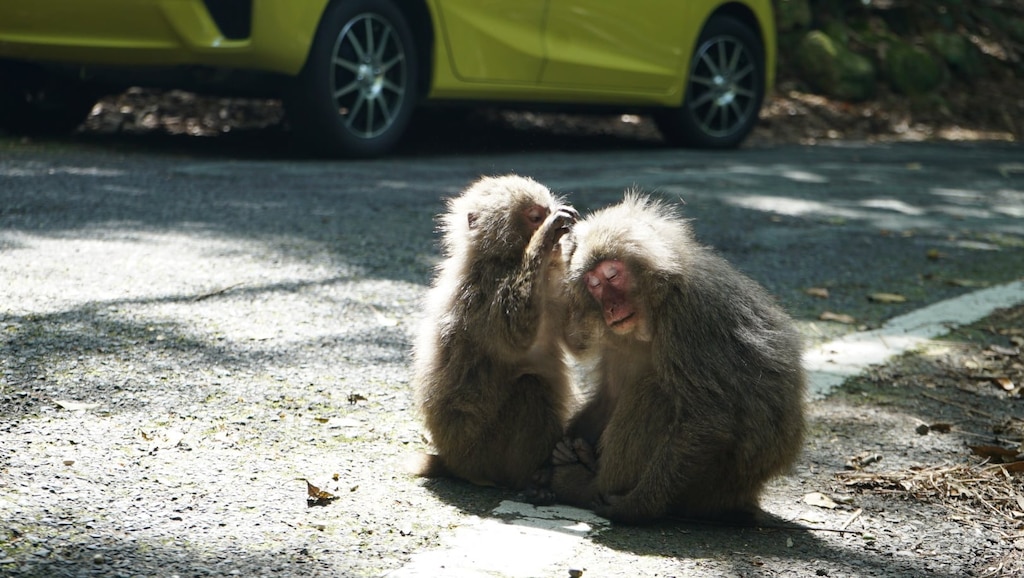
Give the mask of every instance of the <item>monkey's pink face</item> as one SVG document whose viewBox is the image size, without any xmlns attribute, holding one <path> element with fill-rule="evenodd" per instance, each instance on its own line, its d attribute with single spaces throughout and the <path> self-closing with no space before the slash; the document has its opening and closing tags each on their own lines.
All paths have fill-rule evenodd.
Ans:
<svg viewBox="0 0 1024 578">
<path fill-rule="evenodd" d="M 523 217 L 528 229 L 531 233 L 537 230 L 543 223 L 550 212 L 548 208 L 537 203 L 526 208 L 523 212 Z"/>
<path fill-rule="evenodd" d="M 609 259 L 600 262 L 584 275 L 584 280 L 590 293 L 601 306 L 605 322 L 614 333 L 621 335 L 631 334 L 641 323 L 640 311 L 634 306 L 630 298 L 631 275 L 624 263 L 618 260 Z"/>
</svg>

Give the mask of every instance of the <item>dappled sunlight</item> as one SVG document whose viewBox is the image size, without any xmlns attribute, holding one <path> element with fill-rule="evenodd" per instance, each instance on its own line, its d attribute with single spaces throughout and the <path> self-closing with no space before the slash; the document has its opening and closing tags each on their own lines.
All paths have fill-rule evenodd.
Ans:
<svg viewBox="0 0 1024 578">
<path fill-rule="evenodd" d="M 36 163 L 28 163 L 18 166 L 0 166 L 0 177 L 9 177 L 13 178 L 24 177 L 33 177 L 62 174 L 80 176 L 109 177 L 120 177 L 126 175 L 127 171 L 116 169 L 93 167 L 65 166 L 52 166 Z"/>
<path fill-rule="evenodd" d="M 726 169 L 726 173 L 760 176 L 775 176 L 784 178 L 792 181 L 804 183 L 823 184 L 829 182 L 829 178 L 821 174 L 811 172 L 803 168 L 798 168 L 787 166 L 762 166 L 740 165 L 733 165 Z"/>
</svg>

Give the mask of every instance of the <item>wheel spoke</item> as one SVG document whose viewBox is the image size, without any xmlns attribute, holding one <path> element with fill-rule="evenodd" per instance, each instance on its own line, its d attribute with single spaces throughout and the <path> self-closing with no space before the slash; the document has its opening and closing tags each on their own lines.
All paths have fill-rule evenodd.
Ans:
<svg viewBox="0 0 1024 578">
<path fill-rule="evenodd" d="M 345 59 L 339 56 L 335 56 L 332 61 L 332 64 L 337 67 L 342 68 L 354 74 L 358 74 L 358 64 Z"/>
<path fill-rule="evenodd" d="M 393 120 L 395 116 L 388 104 L 385 98 L 378 99 L 381 111 L 381 115 L 384 122 L 385 127 L 389 126 Z"/>
<path fill-rule="evenodd" d="M 744 117 L 744 111 L 740 108 L 739 103 L 735 100 L 731 101 L 727 108 L 732 110 L 737 122 L 741 121 Z M 728 123 L 723 124 L 723 129 L 728 130 L 732 128 Z"/>
<path fill-rule="evenodd" d="M 743 78 L 753 73 L 755 69 L 752 64 L 749 64 L 741 70 L 733 73 L 732 78 L 734 82 L 737 82 Z"/>
<path fill-rule="evenodd" d="M 390 60 L 386 62 L 381 64 L 381 69 L 382 73 L 387 73 L 391 68 L 400 63 L 404 62 L 404 54 L 399 53 Z"/>
<path fill-rule="evenodd" d="M 737 97 L 744 97 L 753 98 L 755 95 L 754 91 L 744 88 L 736 87 L 734 91 Z"/>
<path fill-rule="evenodd" d="M 701 61 L 708 67 L 710 72 L 713 77 L 720 74 L 719 68 L 707 52 L 701 53 Z"/>
<path fill-rule="evenodd" d="M 362 58 L 372 57 L 376 53 L 373 29 L 373 23 L 371 18 L 364 18 L 365 28 L 365 51 Z"/>
<path fill-rule="evenodd" d="M 349 110 L 348 117 L 346 120 L 346 126 L 351 129 L 353 128 L 353 124 L 358 116 L 359 112 L 360 112 L 366 99 L 364 95 L 360 93 L 353 107 Z"/>
<path fill-rule="evenodd" d="M 343 96 L 352 92 L 359 89 L 359 80 L 354 80 L 348 84 L 340 89 L 336 90 L 333 94 L 335 101 L 339 99 Z"/>
<path fill-rule="evenodd" d="M 345 38 L 353 48 L 356 54 L 356 59 L 359 61 L 364 61 L 366 57 L 366 52 L 356 36 L 353 30 L 349 29 L 345 36 Z"/>
<path fill-rule="evenodd" d="M 708 90 L 710 91 L 706 91 L 694 100 L 691 105 L 690 105 L 692 109 L 696 109 L 711 101 L 715 98 L 715 92 Z"/>
<path fill-rule="evenodd" d="M 712 132 L 712 125 L 714 118 L 718 111 L 718 107 L 714 106 L 710 107 L 701 124 L 706 132 Z"/>
<path fill-rule="evenodd" d="M 743 48 L 740 44 L 736 44 L 731 58 L 728 67 L 728 71 L 734 73 L 739 65 L 743 52 Z"/>
<path fill-rule="evenodd" d="M 366 100 L 367 104 L 366 125 L 365 136 L 369 136 L 373 134 L 373 126 L 375 118 L 375 104 L 378 99 L 372 98 Z"/>
<path fill-rule="evenodd" d="M 379 47 L 374 53 L 375 60 L 379 62 L 383 59 L 391 34 L 391 28 L 386 26 L 383 30 L 383 36 L 379 42 Z"/>
<path fill-rule="evenodd" d="M 694 83 L 708 87 L 714 87 L 714 83 L 713 79 L 707 77 L 699 76 L 695 74 L 691 78 L 691 83 Z"/>
<path fill-rule="evenodd" d="M 405 90 L 403 86 L 398 85 L 387 79 L 384 79 L 382 83 L 382 88 L 386 89 L 399 96 L 404 95 Z"/>
</svg>

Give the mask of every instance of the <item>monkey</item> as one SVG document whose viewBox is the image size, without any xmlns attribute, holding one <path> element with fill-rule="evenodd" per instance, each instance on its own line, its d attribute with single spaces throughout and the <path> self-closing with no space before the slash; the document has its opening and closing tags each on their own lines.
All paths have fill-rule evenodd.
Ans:
<svg viewBox="0 0 1024 578">
<path fill-rule="evenodd" d="M 623 201 L 582 218 L 572 228 L 573 248 L 566 275 L 569 345 L 579 356 L 594 358 L 589 397 L 568 423 L 566 436 L 553 450 L 549 499 L 590 509 L 616 523 L 639 524 L 667 517 L 754 522 L 760 510 L 759 499 L 766 481 L 789 470 L 801 451 L 804 428 L 805 376 L 801 361 L 801 339 L 792 321 L 763 287 L 737 270 L 711 248 L 698 243 L 689 223 L 665 203 L 635 191 L 628 191 Z"/>
<path fill-rule="evenodd" d="M 447 203 L 447 212 L 438 218 L 444 255 L 425 300 L 425 321 L 413 347 L 413 383 L 417 392 L 419 408 L 436 451 L 412 466 L 423 477 L 457 477 L 478 485 L 524 490 L 547 462 L 556 443 L 562 438 L 574 395 L 562 334 L 566 309 L 562 291 L 565 266 L 560 242 L 579 214 L 542 184 L 524 176 L 482 177 Z"/>
</svg>

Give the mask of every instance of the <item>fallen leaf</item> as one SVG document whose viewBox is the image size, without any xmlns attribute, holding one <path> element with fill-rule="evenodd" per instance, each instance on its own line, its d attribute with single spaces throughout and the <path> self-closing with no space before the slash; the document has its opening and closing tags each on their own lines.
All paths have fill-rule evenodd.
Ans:
<svg viewBox="0 0 1024 578">
<path fill-rule="evenodd" d="M 307 506 L 325 506 L 338 497 L 328 492 L 324 491 L 310 483 L 308 480 L 305 480 L 307 485 Z"/>
<path fill-rule="evenodd" d="M 939 422 L 941 423 L 936 423 L 928 425 L 932 431 L 940 433 L 950 433 L 952 428 L 952 424 Z"/>
<path fill-rule="evenodd" d="M 831 498 L 819 492 L 807 493 L 803 498 L 803 500 L 806 504 L 818 507 L 830 509 L 834 509 L 838 506 Z"/>
<path fill-rule="evenodd" d="M 1008 177 L 1012 173 L 1024 173 L 1024 164 L 1018 163 L 1003 163 L 996 166 L 1001 176 Z"/>
<path fill-rule="evenodd" d="M 367 401 L 366 397 L 360 394 L 356 393 L 349 393 L 347 400 L 349 404 L 355 404 L 360 401 Z"/>
<path fill-rule="evenodd" d="M 824 311 L 819 316 L 819 320 L 826 321 L 831 321 L 846 324 L 852 324 L 856 323 L 856 319 L 848 314 L 842 314 L 829 311 Z"/>
<path fill-rule="evenodd" d="M 55 400 L 55 403 L 63 409 L 70 411 L 82 411 L 92 409 L 99 407 L 99 404 L 95 403 L 86 403 L 71 401 Z"/>
<path fill-rule="evenodd" d="M 970 288 L 977 287 L 987 287 L 990 285 L 988 282 L 969 279 L 956 278 L 952 279 L 946 279 L 945 282 L 950 285 L 960 287 L 966 287 Z"/>
<path fill-rule="evenodd" d="M 1003 466 L 1006 471 L 1013 473 L 1019 473 L 1024 472 L 1024 461 L 1017 461 L 1006 464 Z"/>
<path fill-rule="evenodd" d="M 1004 377 L 1000 377 L 993 380 L 994 383 L 999 386 L 1005 391 L 1009 392 L 1015 390 L 1015 385 L 1011 378 Z"/>
<path fill-rule="evenodd" d="M 926 255 L 929 260 L 938 260 L 946 257 L 947 255 L 943 253 L 936 249 L 929 249 Z"/>
<path fill-rule="evenodd" d="M 875 293 L 868 296 L 868 299 L 873 302 L 889 304 L 901 303 L 906 302 L 907 298 L 899 294 L 881 292 L 883 293 Z"/>
<path fill-rule="evenodd" d="M 825 299 L 829 298 L 830 294 L 828 288 L 818 287 L 811 287 L 806 289 L 805 288 L 805 293 L 810 296 Z"/>
<path fill-rule="evenodd" d="M 853 457 L 845 464 L 846 469 L 858 470 L 871 464 L 881 461 L 884 457 L 880 454 L 873 454 L 869 452 L 863 452 Z"/>
<path fill-rule="evenodd" d="M 1007 463 L 1016 461 L 1016 456 L 1018 455 L 1018 451 L 994 445 L 974 445 L 968 446 L 975 455 L 992 460 L 996 463 Z"/>
<path fill-rule="evenodd" d="M 1010 356 L 1016 356 L 1020 354 L 1019 348 L 1010 348 L 997 345 L 989 345 L 988 350 L 999 355 Z"/>
</svg>

